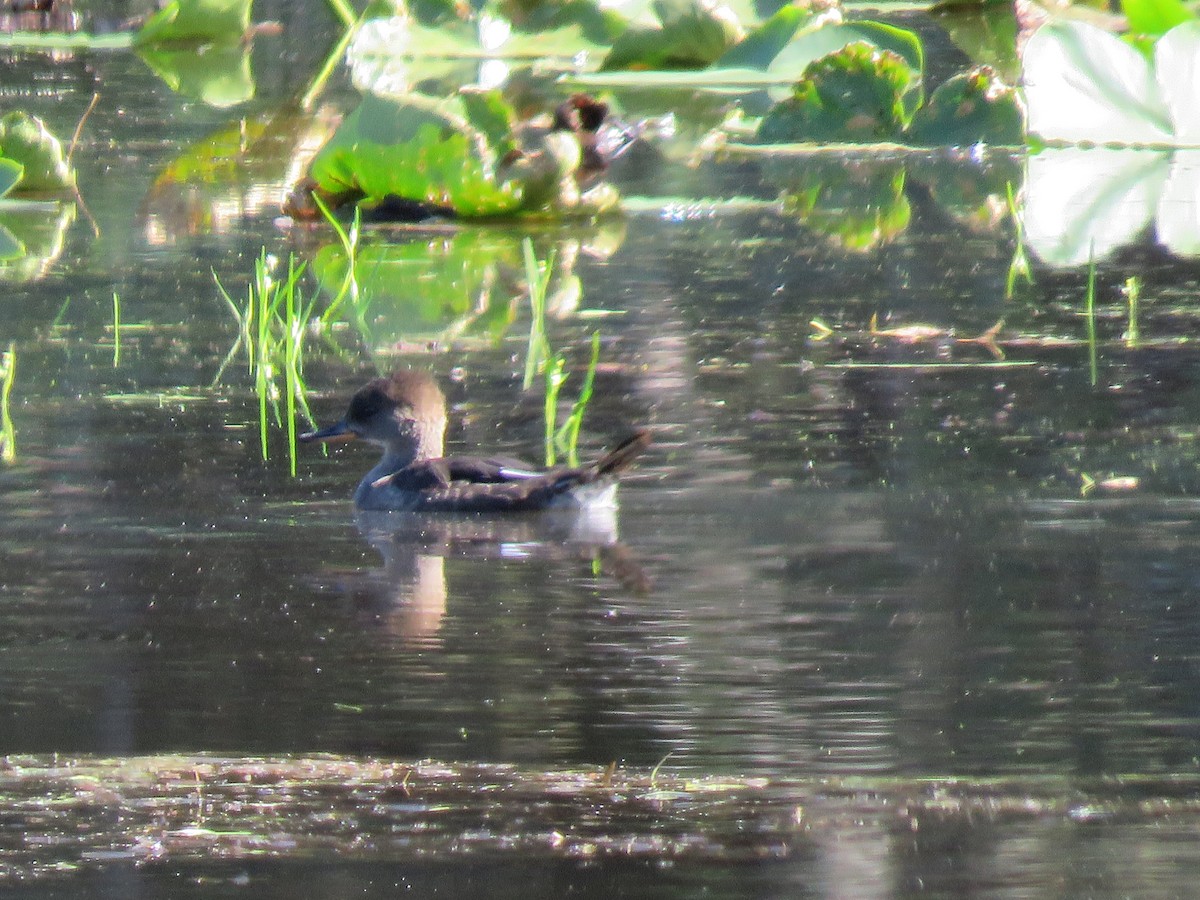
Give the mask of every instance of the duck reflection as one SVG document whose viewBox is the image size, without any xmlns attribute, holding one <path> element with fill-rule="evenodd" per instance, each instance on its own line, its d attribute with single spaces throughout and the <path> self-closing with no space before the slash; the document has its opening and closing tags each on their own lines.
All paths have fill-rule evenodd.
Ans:
<svg viewBox="0 0 1200 900">
<path fill-rule="evenodd" d="M 364 538 L 382 557 L 383 567 L 363 572 L 350 587 L 358 615 L 371 620 L 407 645 L 440 647 L 439 633 L 446 615 L 449 593 L 445 568 L 446 559 L 503 560 L 522 559 L 587 565 L 631 591 L 643 593 L 650 589 L 650 579 L 629 549 L 618 540 L 616 510 L 612 508 L 554 509 L 525 515 L 453 515 L 367 510 L 355 511 L 355 524 Z"/>
</svg>

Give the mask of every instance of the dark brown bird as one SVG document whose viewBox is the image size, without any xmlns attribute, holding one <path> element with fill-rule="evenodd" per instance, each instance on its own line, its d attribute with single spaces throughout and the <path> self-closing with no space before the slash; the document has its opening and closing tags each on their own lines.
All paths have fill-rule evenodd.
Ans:
<svg viewBox="0 0 1200 900">
<path fill-rule="evenodd" d="M 540 469 L 511 460 L 468 456 L 442 456 L 447 413 L 443 394 L 430 376 L 413 370 L 398 370 L 389 377 L 373 380 L 353 394 L 345 417 L 334 425 L 300 436 L 303 442 L 330 442 L 363 439 L 383 447 L 382 460 L 358 483 L 353 502 L 360 509 L 435 512 L 508 512 L 577 507 L 600 508 L 614 506 L 618 475 L 650 444 L 649 432 L 639 430 L 601 458 L 583 467 Z"/>
</svg>

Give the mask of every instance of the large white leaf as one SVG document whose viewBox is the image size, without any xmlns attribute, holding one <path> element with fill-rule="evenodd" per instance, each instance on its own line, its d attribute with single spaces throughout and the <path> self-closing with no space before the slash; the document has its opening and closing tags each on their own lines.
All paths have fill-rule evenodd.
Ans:
<svg viewBox="0 0 1200 900">
<path fill-rule="evenodd" d="M 1160 196 L 1156 216 L 1157 240 L 1173 253 L 1180 256 L 1200 256 L 1200 150 L 1176 150 L 1172 155 L 1169 176 Z"/>
<path fill-rule="evenodd" d="M 1028 244 L 1041 260 L 1052 266 L 1073 267 L 1086 264 L 1090 259 L 1101 260 L 1118 247 L 1132 241 L 1148 225 L 1158 208 L 1172 159 L 1170 152 L 1127 148 L 1053 148 L 1033 155 L 1028 160 L 1024 192 L 1023 227 Z"/>
<path fill-rule="evenodd" d="M 1200 144 L 1200 21 L 1190 21 L 1175 27 L 1160 39 L 1155 46 L 1156 74 L 1162 96 L 1172 118 L 1175 141 L 1179 144 Z"/>
<path fill-rule="evenodd" d="M 1175 142 L 1170 116 L 1151 63 L 1128 45 L 1100 28 L 1080 22 L 1053 22 L 1039 28 L 1028 40 L 1023 56 L 1023 79 L 1028 109 L 1029 131 L 1047 140 L 1080 143 L 1158 144 Z"/>
</svg>

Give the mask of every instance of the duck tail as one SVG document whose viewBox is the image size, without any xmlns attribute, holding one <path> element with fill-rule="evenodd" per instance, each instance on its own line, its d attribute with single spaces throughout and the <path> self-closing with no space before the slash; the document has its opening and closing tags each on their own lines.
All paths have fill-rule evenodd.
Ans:
<svg viewBox="0 0 1200 900">
<path fill-rule="evenodd" d="M 650 431 L 644 429 L 639 429 L 590 466 L 595 478 L 599 478 L 615 475 L 627 468 L 651 443 Z"/>
</svg>

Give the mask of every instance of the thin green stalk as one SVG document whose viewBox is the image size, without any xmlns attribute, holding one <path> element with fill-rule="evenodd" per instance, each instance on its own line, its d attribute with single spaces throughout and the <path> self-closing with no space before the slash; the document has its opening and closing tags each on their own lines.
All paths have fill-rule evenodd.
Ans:
<svg viewBox="0 0 1200 900">
<path fill-rule="evenodd" d="M 1138 319 L 1139 315 L 1140 279 L 1136 276 L 1131 276 L 1125 281 L 1124 291 L 1128 304 L 1128 324 L 1124 337 L 1127 347 L 1133 349 L 1137 347 L 1140 339 L 1140 333 Z"/>
<path fill-rule="evenodd" d="M 1013 296 L 1017 279 L 1022 278 L 1030 285 L 1034 284 L 1031 265 L 1028 258 L 1023 230 L 1023 222 L 1019 214 L 1011 181 L 1005 185 L 1008 209 L 1014 223 L 1015 235 L 1015 249 L 1007 274 L 1006 281 L 1005 298 L 1010 300 Z"/>
<path fill-rule="evenodd" d="M 339 290 L 322 315 L 320 321 L 323 328 L 328 327 L 335 317 L 348 294 L 353 302 L 357 302 L 359 292 L 356 276 L 358 242 L 361 231 L 361 211 L 356 207 L 353 221 L 349 233 L 344 229 L 320 197 L 314 194 L 313 198 L 325 219 L 331 225 L 341 244 L 346 256 L 347 269 Z"/>
<path fill-rule="evenodd" d="M 51 330 L 56 330 L 62 327 L 66 312 L 71 301 L 71 297 L 67 296 L 60 307 L 54 319 L 51 324 Z"/>
<path fill-rule="evenodd" d="M 578 466 L 579 462 L 577 446 L 583 418 L 593 393 L 595 376 L 600 350 L 600 332 L 594 331 L 592 337 L 590 362 L 579 395 L 574 403 L 570 414 L 555 436 L 558 448 L 567 455 L 568 465 Z"/>
<path fill-rule="evenodd" d="M 17 356 L 14 343 L 10 342 L 7 349 L 0 357 L 0 462 L 13 463 L 16 458 L 15 429 L 10 413 L 10 395 L 15 380 Z"/>
<path fill-rule="evenodd" d="M 1094 256 L 1090 254 L 1089 259 L 1088 277 L 1086 299 L 1087 338 L 1089 351 L 1089 364 L 1090 382 L 1093 387 L 1098 383 L 1098 361 L 1095 310 L 1095 283 L 1096 269 Z"/>
<path fill-rule="evenodd" d="M 286 406 L 287 431 L 289 454 L 289 471 L 292 478 L 297 475 L 296 451 L 296 396 L 298 389 L 298 363 L 303 337 L 302 325 L 298 326 L 294 280 L 290 277 L 294 269 L 294 257 L 289 256 L 289 279 L 285 287 L 285 325 L 287 338 L 284 344 L 284 366 L 287 397 Z"/>
<path fill-rule="evenodd" d="M 349 28 L 356 23 L 358 16 L 351 4 L 346 0 L 328 0 L 333 11 L 342 23 L 344 27 Z"/>
<path fill-rule="evenodd" d="M 564 373 L 565 359 L 561 354 L 555 354 L 546 361 L 545 368 L 544 424 L 544 453 L 546 466 L 554 466 L 557 462 L 557 456 L 555 442 L 558 395 L 567 378 Z"/>
<path fill-rule="evenodd" d="M 346 27 L 341 37 L 327 56 L 324 63 L 301 98 L 300 103 L 301 110 L 310 111 L 317 98 L 321 93 L 332 74 L 342 62 L 347 48 L 356 30 L 358 18 L 353 18 L 347 22 L 343 19 Z M 331 0 L 335 5 L 338 0 Z"/>
<path fill-rule="evenodd" d="M 532 241 L 528 238 L 524 238 L 522 246 L 531 307 L 531 321 L 523 383 L 523 389 L 528 390 L 532 385 L 536 372 L 541 371 L 549 355 L 549 347 L 545 332 L 545 305 L 551 264 L 549 259 L 544 267 L 539 264 L 535 256 Z"/>
<path fill-rule="evenodd" d="M 113 308 L 113 358 L 112 362 L 113 368 L 118 368 L 120 361 L 120 343 L 121 339 L 120 330 L 121 323 L 120 310 L 120 300 L 118 292 L 114 291 L 112 296 Z"/>
</svg>

